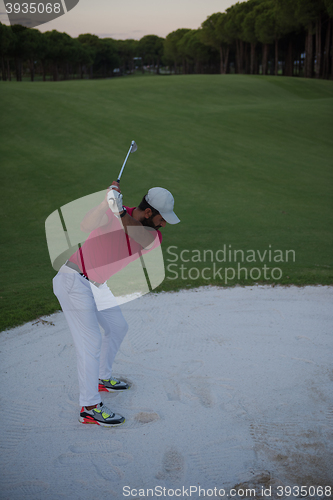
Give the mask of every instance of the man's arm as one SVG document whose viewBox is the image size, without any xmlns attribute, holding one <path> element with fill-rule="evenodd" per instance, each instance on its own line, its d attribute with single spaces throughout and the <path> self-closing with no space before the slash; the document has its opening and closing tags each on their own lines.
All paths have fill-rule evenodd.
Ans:
<svg viewBox="0 0 333 500">
<path fill-rule="evenodd" d="M 106 213 L 109 208 L 107 200 L 106 201 L 106 197 L 101 204 L 96 207 L 90 210 L 85 216 L 81 223 L 80 227 L 83 232 L 89 233 L 95 229 L 102 226 L 106 225 L 108 222 L 108 218 Z"/>
</svg>

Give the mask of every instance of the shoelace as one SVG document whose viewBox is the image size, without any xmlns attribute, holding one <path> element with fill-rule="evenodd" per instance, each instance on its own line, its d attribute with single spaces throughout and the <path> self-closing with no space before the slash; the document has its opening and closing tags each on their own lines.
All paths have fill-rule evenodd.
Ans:
<svg viewBox="0 0 333 500">
<path fill-rule="evenodd" d="M 111 417 L 113 418 L 115 416 L 115 412 L 114 414 L 108 407 L 106 407 L 103 403 L 102 406 L 99 406 L 99 411 L 100 409 L 102 413 L 106 413 L 107 414 Z"/>
<path fill-rule="evenodd" d="M 115 378 L 111 377 L 110 379 L 99 379 L 103 382 L 112 382 L 112 381 L 117 383 L 121 383 L 119 382 L 121 381 Z"/>
</svg>

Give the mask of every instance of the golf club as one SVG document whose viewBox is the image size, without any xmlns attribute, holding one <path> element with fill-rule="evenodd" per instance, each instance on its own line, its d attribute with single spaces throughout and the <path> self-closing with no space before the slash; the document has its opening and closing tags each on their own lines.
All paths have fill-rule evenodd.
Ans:
<svg viewBox="0 0 333 500">
<path fill-rule="evenodd" d="M 137 145 L 136 145 L 135 141 L 132 141 L 128 152 L 126 157 L 119 174 L 117 181 L 119 184 L 121 176 L 123 172 L 125 166 L 130 153 L 134 153 L 137 149 Z"/>
</svg>

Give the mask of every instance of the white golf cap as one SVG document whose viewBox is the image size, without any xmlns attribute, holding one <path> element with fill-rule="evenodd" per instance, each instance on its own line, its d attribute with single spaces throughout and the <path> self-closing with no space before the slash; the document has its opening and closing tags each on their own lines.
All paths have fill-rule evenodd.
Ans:
<svg viewBox="0 0 333 500">
<path fill-rule="evenodd" d="M 174 206 L 174 199 L 171 193 L 167 190 L 163 188 L 159 187 L 154 187 L 149 190 L 146 196 L 146 201 L 161 214 L 162 217 L 170 224 L 176 224 L 180 222 L 180 220 L 174 212 L 173 210 Z"/>
</svg>

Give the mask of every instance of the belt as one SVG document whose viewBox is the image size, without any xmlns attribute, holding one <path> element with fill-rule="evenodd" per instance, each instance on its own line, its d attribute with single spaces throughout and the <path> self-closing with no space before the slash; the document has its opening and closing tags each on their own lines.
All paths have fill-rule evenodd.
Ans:
<svg viewBox="0 0 333 500">
<path fill-rule="evenodd" d="M 74 263 L 68 260 L 65 264 L 68 267 L 74 270 L 80 274 L 83 277 L 97 287 L 101 286 L 102 284 L 95 281 L 91 280 L 83 273 L 82 273 L 80 268 Z"/>
</svg>

